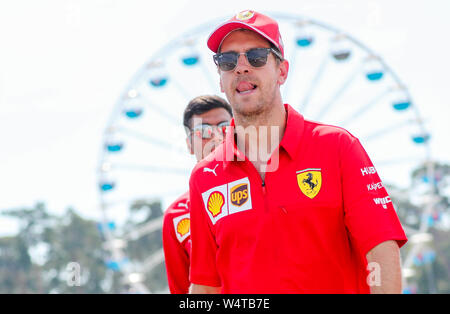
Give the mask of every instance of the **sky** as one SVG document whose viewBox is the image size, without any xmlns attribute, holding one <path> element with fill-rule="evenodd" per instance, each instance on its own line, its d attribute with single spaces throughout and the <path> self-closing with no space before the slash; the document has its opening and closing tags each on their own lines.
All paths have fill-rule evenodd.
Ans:
<svg viewBox="0 0 450 314">
<path fill-rule="evenodd" d="M 376 51 L 395 71 L 409 88 L 431 134 L 431 152 L 434 160 L 450 162 L 448 85 L 450 45 L 445 35 L 450 26 L 449 16 L 450 2 L 446 0 L 414 1 L 359 0 L 249 1 L 225 1 L 226 7 L 210 1 L 164 1 L 160 2 L 131 0 L 49 1 L 18 0 L 0 2 L 0 128 L 0 210 L 29 206 L 43 200 L 54 213 L 63 213 L 67 207 L 73 207 L 85 217 L 98 217 L 97 165 L 102 143 L 102 135 L 117 99 L 131 78 L 156 51 L 186 30 L 220 17 L 229 17 L 242 10 L 253 9 L 258 11 L 296 14 L 318 20 L 346 31 Z M 0 234 L 15 230 L 14 222 L 0 217 Z"/>
</svg>

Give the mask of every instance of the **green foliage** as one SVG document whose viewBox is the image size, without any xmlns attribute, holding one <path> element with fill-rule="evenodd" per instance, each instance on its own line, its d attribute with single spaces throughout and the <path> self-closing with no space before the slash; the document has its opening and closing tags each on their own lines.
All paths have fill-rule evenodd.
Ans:
<svg viewBox="0 0 450 314">
<path fill-rule="evenodd" d="M 49 249 L 47 255 L 47 260 L 43 268 L 48 275 L 48 288 L 50 292 L 65 293 L 102 293 L 103 291 L 101 284 L 105 276 L 106 271 L 103 259 L 105 253 L 102 248 L 102 241 L 94 222 L 86 220 L 77 215 L 73 210 L 69 209 L 64 217 L 60 218 L 54 228 L 47 228 L 44 233 L 43 237 L 43 241 L 48 244 Z M 80 287 L 67 285 L 67 280 L 63 275 L 67 270 L 67 265 L 72 262 L 76 262 L 80 265 L 81 283 Z"/>
<path fill-rule="evenodd" d="M 96 222 L 81 217 L 72 209 L 68 209 L 65 214 L 59 217 L 50 214 L 43 203 L 39 203 L 31 208 L 21 208 L 3 211 L 3 215 L 18 219 L 20 227 L 19 233 L 15 236 L 0 238 L 0 293 L 121 293 L 126 291 L 126 287 L 123 283 L 121 274 L 106 268 L 104 260 L 108 257 L 108 253 L 104 248 L 104 240 L 98 230 Z M 137 239 L 128 241 L 125 253 L 133 263 L 144 263 L 152 254 L 162 249 L 162 237 L 161 228 Z M 125 225 L 125 232 L 131 231 L 141 227 L 154 219 L 161 219 L 163 214 L 160 201 L 137 201 L 130 207 L 130 215 Z M 161 291 L 167 288 L 167 284 L 164 263 L 160 263 L 146 274 L 144 283 L 152 291 Z M 73 276 L 73 269 L 67 267 L 73 262 L 80 266 L 80 286 L 68 284 Z"/>
<path fill-rule="evenodd" d="M 106 270 L 103 261 L 103 252 L 101 239 L 94 222 L 82 218 L 73 211 L 69 209 L 63 217 L 56 217 L 49 214 L 43 203 L 39 203 L 33 208 L 24 208 L 6 211 L 2 214 L 19 219 L 20 223 L 20 232 L 17 236 L 0 238 L 0 292 L 5 293 L 102 293 L 101 284 L 105 276 Z M 72 262 L 80 264 L 80 273 L 82 280 L 82 286 L 70 286 L 66 283 L 69 276 L 67 265 Z M 40 257 L 38 261 L 34 261 L 31 252 Z"/>
<path fill-rule="evenodd" d="M 68 209 L 63 216 L 55 216 L 50 214 L 43 203 L 38 203 L 33 207 L 2 211 L 2 215 L 16 218 L 20 224 L 19 234 L 13 236 L 0 238 L 0 293 L 120 293 L 128 291 L 120 273 L 107 269 L 103 260 L 108 257 L 108 253 L 104 248 L 104 239 L 98 230 L 96 222 L 81 217 L 72 209 Z M 450 293 L 450 230 L 444 228 L 439 224 L 435 224 L 427 230 L 434 236 L 434 243 L 427 248 L 436 251 L 436 259 L 426 266 L 415 266 L 416 276 L 408 281 L 417 286 L 417 292 L 422 293 L 436 292 L 441 293 Z M 412 174 L 412 188 L 402 190 L 393 186 L 386 187 L 396 207 L 397 213 L 402 223 L 406 226 L 417 229 L 424 209 L 423 205 L 411 202 L 411 195 L 420 196 L 424 182 L 423 177 L 428 174 L 426 165 L 421 165 Z M 123 251 L 133 266 L 147 265 L 148 261 L 162 252 L 162 237 L 161 228 L 157 229 L 135 238 L 129 238 Z M 159 201 L 149 200 L 137 200 L 131 206 L 123 229 L 114 231 L 126 234 L 144 228 L 149 224 L 160 221 L 162 226 L 163 210 Z M 434 211 L 448 216 L 449 203 L 448 186 L 450 182 L 450 165 L 435 164 L 437 181 L 432 180 L 434 193 L 440 197 L 434 207 Z M 153 292 L 167 291 L 167 281 L 164 263 L 158 263 L 144 274 L 144 284 Z M 72 261 L 80 265 L 80 286 L 68 285 L 72 274 L 68 266 Z M 412 246 L 408 243 L 402 250 L 403 260 Z"/>
<path fill-rule="evenodd" d="M 437 201 L 433 205 L 432 214 L 448 218 L 450 206 L 449 197 L 446 193 L 450 180 L 450 166 L 445 164 L 438 163 L 421 165 L 412 172 L 412 186 L 408 189 L 401 190 L 394 186 L 388 186 L 387 189 L 396 207 L 397 213 L 402 224 L 406 227 L 418 230 L 423 220 L 427 223 L 428 232 L 433 236 L 434 242 L 423 247 L 426 251 L 430 249 L 435 252 L 436 256 L 435 260 L 430 263 L 423 265 L 415 265 L 414 270 L 416 275 L 412 278 L 408 279 L 408 283 L 417 288 L 417 293 L 450 293 L 450 231 L 447 226 L 439 222 L 434 222 L 429 224 L 428 218 L 423 215 L 424 209 L 428 206 L 427 202 L 420 204 L 415 204 L 411 202 L 411 195 L 417 198 L 432 200 L 429 196 L 426 191 L 431 191 L 437 197 Z M 402 248 L 402 257 L 404 261 L 412 246 L 410 242 Z M 434 170 L 434 178 L 430 178 L 430 165 Z"/>
<path fill-rule="evenodd" d="M 153 220 L 162 219 L 163 215 L 163 212 L 160 201 L 137 200 L 131 205 L 130 216 L 125 227 L 126 233 L 144 226 Z M 135 240 L 129 240 L 126 251 L 127 255 L 133 260 L 143 263 L 153 254 L 161 250 L 162 250 L 162 230 L 158 229 Z M 161 263 L 145 274 L 145 279 L 144 284 L 152 291 L 161 291 L 167 289 L 167 280 L 164 263 Z M 133 218 L 137 215 L 140 217 L 145 217 L 137 221 Z"/>
<path fill-rule="evenodd" d="M 45 290 L 41 283 L 40 277 L 41 269 L 39 266 L 33 264 L 29 255 L 27 245 L 20 235 L 15 237 L 8 237 L 0 238 L 0 293 L 43 293 Z"/>
</svg>

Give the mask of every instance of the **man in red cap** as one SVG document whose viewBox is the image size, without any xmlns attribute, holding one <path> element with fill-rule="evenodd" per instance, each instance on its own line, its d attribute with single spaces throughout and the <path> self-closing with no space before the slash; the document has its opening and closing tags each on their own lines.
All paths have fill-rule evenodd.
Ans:
<svg viewBox="0 0 450 314">
<path fill-rule="evenodd" d="M 192 248 L 190 277 L 192 293 L 401 293 L 401 273 L 399 249 L 407 240 L 390 199 L 372 163 L 357 138 L 344 129 L 307 120 L 281 99 L 280 87 L 288 77 L 289 64 L 284 58 L 284 50 L 277 22 L 262 14 L 248 10 L 239 13 L 213 31 L 208 40 L 208 47 L 213 51 L 220 78 L 220 86 L 233 109 L 234 119 L 223 143 L 211 154 L 197 164 L 190 177 L 191 231 Z M 215 168 L 214 175 L 204 170 Z"/>
<path fill-rule="evenodd" d="M 183 294 L 188 293 L 190 284 L 189 279 L 189 258 L 191 245 L 190 232 L 189 192 L 186 192 L 178 198 L 169 206 L 164 215 L 163 232 L 163 246 L 165 257 L 165 263 L 170 293 Z M 216 96 L 205 95 L 196 97 L 190 101 L 184 112 L 183 118 L 183 122 L 187 135 L 186 142 L 190 153 L 193 154 L 198 161 L 208 154 L 223 141 L 224 136 L 226 129 L 229 125 L 232 115 L 232 110 L 228 103 L 220 97 Z"/>
</svg>

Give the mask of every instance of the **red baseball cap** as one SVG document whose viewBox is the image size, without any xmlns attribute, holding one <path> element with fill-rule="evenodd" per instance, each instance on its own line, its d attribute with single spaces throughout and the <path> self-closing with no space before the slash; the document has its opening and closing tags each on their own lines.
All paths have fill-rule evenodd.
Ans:
<svg viewBox="0 0 450 314">
<path fill-rule="evenodd" d="M 246 10 L 237 14 L 227 21 L 215 29 L 209 37 L 207 43 L 208 47 L 216 54 L 222 42 L 227 35 L 234 30 L 241 28 L 252 30 L 264 37 L 276 46 L 280 51 L 284 59 L 284 49 L 282 40 L 278 25 L 276 21 L 269 17 L 260 13 L 250 10 Z"/>
</svg>

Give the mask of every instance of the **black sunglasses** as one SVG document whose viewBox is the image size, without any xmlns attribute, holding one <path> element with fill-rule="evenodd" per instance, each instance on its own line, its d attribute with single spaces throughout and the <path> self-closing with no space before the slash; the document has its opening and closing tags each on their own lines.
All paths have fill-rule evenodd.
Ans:
<svg viewBox="0 0 450 314">
<path fill-rule="evenodd" d="M 229 71 L 234 70 L 237 65 L 239 56 L 244 53 L 250 65 L 254 67 L 262 67 L 267 63 L 267 59 L 270 52 L 271 52 L 277 57 L 281 60 L 283 60 L 282 55 L 276 50 L 272 48 L 253 48 L 243 53 L 238 53 L 233 51 L 229 52 L 219 53 L 213 55 L 213 59 L 216 65 L 223 71 Z"/>
</svg>

